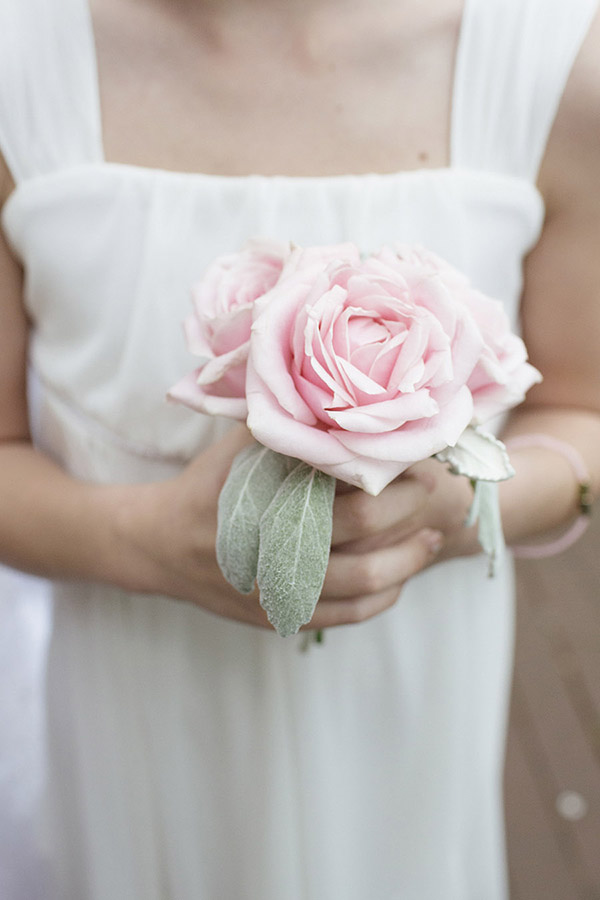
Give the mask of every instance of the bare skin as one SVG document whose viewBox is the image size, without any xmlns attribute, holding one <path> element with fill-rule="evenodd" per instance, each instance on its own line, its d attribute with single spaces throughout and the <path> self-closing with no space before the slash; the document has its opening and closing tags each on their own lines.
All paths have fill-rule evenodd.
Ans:
<svg viewBox="0 0 600 900">
<path fill-rule="evenodd" d="M 381 4 L 378 16 L 364 0 L 299 3 L 234 0 L 93 0 L 93 8 L 100 73 L 106 158 L 113 161 L 164 169 L 230 174 L 321 175 L 447 166 L 450 88 L 461 9 L 456 0 L 424 6 L 413 2 Z M 24 385 L 25 354 L 28 326 L 22 307 L 20 268 L 3 244 L 0 248 L 0 552 L 9 563 L 43 574 L 105 581 L 132 590 L 163 594 L 197 604 L 214 613 L 254 625 L 269 626 L 255 596 L 241 597 L 222 580 L 214 556 L 216 497 L 235 453 L 250 437 L 237 429 L 169 481 L 147 485 L 100 487 L 76 482 L 29 446 Z M 586 459 L 596 491 L 600 485 L 600 418 L 597 353 L 600 342 L 600 261 L 595 239 L 600 229 L 600 160 L 597 153 L 600 131 L 591 111 L 598 102 L 600 28 L 597 23 L 576 65 L 555 124 L 539 181 L 549 209 L 542 239 L 528 259 L 522 321 L 532 361 L 544 371 L 545 380 L 510 419 L 509 433 L 543 431 L 571 442 Z M 359 491 L 340 491 L 335 502 L 333 548 L 324 587 L 311 627 L 321 628 L 363 621 L 393 605 L 405 581 L 436 560 L 476 552 L 476 537 L 461 526 L 471 497 L 467 481 L 448 475 L 438 463 L 424 461 L 373 499 Z M 514 452 L 517 476 L 502 486 L 503 517 L 508 541 L 521 540 L 568 522 L 576 511 L 576 484 L 568 462 L 545 449 Z M 9 195 L 13 184 L 4 166 L 0 173 L 1 201 Z"/>
<path fill-rule="evenodd" d="M 92 0 L 101 88 L 106 159 L 161 168 L 243 175 L 253 172 L 266 174 L 321 175 L 447 165 L 450 94 L 439 86 L 451 83 L 461 10 L 456 0 L 439 1 L 426 16 L 420 9 L 415 30 L 416 0 L 400 3 L 383 0 L 376 17 L 366 0 L 310 3 L 245 2 L 160 2 L 156 0 Z"/>
</svg>

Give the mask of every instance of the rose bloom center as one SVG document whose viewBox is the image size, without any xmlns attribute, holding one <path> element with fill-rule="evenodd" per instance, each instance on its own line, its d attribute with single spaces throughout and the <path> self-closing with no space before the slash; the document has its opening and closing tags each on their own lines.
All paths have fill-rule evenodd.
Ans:
<svg viewBox="0 0 600 900">
<path fill-rule="evenodd" d="M 339 304 L 306 309 L 301 328 L 297 330 L 293 340 L 294 378 L 298 391 L 318 420 L 327 428 L 345 427 L 342 411 L 360 408 L 366 411 L 398 399 L 403 394 L 410 394 L 415 401 L 417 392 L 430 394 L 423 389 L 426 376 L 431 373 L 432 354 L 429 342 L 431 335 L 427 314 L 423 310 L 407 309 L 403 303 L 394 304 L 386 297 L 386 316 L 376 307 L 381 305 L 381 298 L 361 307 Z"/>
</svg>

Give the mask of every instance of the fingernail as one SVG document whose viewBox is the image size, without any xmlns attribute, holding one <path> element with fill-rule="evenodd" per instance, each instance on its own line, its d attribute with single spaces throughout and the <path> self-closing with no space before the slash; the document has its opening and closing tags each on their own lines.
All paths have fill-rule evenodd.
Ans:
<svg viewBox="0 0 600 900">
<path fill-rule="evenodd" d="M 429 550 L 433 555 L 437 554 L 441 549 L 443 545 L 444 537 L 442 533 L 436 530 L 430 529 L 424 529 L 421 533 L 421 537 Z"/>
</svg>

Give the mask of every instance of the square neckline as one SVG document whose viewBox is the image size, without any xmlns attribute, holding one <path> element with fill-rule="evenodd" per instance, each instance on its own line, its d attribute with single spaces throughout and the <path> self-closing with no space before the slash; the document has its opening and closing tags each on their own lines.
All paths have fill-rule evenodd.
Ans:
<svg viewBox="0 0 600 900">
<path fill-rule="evenodd" d="M 107 159 L 105 149 L 103 107 L 100 83 L 100 72 L 91 0 L 81 0 L 85 22 L 87 50 L 93 91 L 93 115 L 95 122 L 98 145 L 98 161 L 93 165 L 109 170 L 144 173 L 149 177 L 164 177 L 200 179 L 212 179 L 224 182 L 234 182 L 246 180 L 280 183 L 336 183 L 346 180 L 369 179 L 396 179 L 430 174 L 434 176 L 451 173 L 459 170 L 454 159 L 454 151 L 456 131 L 457 104 L 456 99 L 459 88 L 460 62 L 465 51 L 466 37 L 473 0 L 463 0 L 457 37 L 453 57 L 452 75 L 450 87 L 449 114 L 447 118 L 446 153 L 447 161 L 445 165 L 432 167 L 424 166 L 380 172 L 376 171 L 346 172 L 335 174 L 320 174 L 298 175 L 282 173 L 270 173 L 250 172 L 243 174 L 215 173 L 199 170 L 172 169 L 159 166 L 142 165 L 115 160 Z"/>
</svg>

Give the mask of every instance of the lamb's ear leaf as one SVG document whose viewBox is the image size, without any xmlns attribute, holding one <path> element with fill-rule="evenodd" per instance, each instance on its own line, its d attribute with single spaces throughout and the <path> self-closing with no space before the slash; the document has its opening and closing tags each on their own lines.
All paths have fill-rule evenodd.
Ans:
<svg viewBox="0 0 600 900">
<path fill-rule="evenodd" d="M 333 501 L 335 492 L 335 479 L 304 463 L 300 463 L 288 474 L 260 521 L 260 543 L 257 580 L 260 591 L 260 601 L 275 629 L 283 636 L 295 634 L 302 625 L 310 621 L 320 595 L 328 563 L 331 542 Z"/>
<path fill-rule="evenodd" d="M 287 476 L 291 465 L 297 465 L 298 461 L 277 453 L 259 444 L 255 443 L 243 449 L 235 458 L 219 497 L 216 549 L 217 560 L 224 576 L 230 584 L 242 593 L 251 593 L 256 578 L 259 548 L 259 523 L 264 512 L 270 504 L 278 489 Z"/>
<path fill-rule="evenodd" d="M 496 482 L 508 479 L 515 474 L 508 455 L 505 445 L 493 435 L 469 425 L 453 447 L 449 447 L 437 454 L 436 458 L 442 462 L 446 462 L 454 474 L 463 475 L 471 479 L 476 480 Z"/>
<path fill-rule="evenodd" d="M 488 558 L 488 573 L 490 577 L 494 576 L 497 565 L 505 549 L 505 545 L 500 512 L 499 496 L 497 483 L 488 481 L 476 481 L 474 499 L 465 525 L 469 527 L 478 522 L 478 541 Z"/>
<path fill-rule="evenodd" d="M 454 447 L 450 447 L 435 455 L 437 459 L 448 464 L 451 471 L 455 474 L 467 477 L 473 482 L 475 493 L 466 523 L 467 528 L 478 522 L 478 541 L 488 557 L 490 577 L 494 575 L 497 564 L 505 547 L 499 504 L 498 483 L 515 475 L 505 445 L 493 435 L 470 425 L 465 430 Z"/>
</svg>

